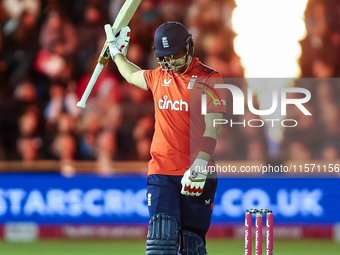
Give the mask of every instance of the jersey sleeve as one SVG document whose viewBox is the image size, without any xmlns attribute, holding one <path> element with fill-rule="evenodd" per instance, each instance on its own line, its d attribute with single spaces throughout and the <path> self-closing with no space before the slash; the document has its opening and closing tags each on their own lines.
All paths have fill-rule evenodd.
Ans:
<svg viewBox="0 0 340 255">
<path fill-rule="evenodd" d="M 154 77 L 154 70 L 145 70 L 144 74 L 144 78 L 146 82 L 147 86 L 149 90 L 153 91 L 153 87 L 154 81 L 153 83 Z"/>
<path fill-rule="evenodd" d="M 217 72 L 212 73 L 207 80 L 207 84 L 209 85 L 210 91 L 213 96 L 214 97 L 212 97 L 208 95 L 207 98 L 207 113 L 213 112 L 226 113 L 227 108 L 226 107 L 226 89 L 222 88 L 215 88 L 215 84 L 223 84 L 223 80 L 221 75 Z"/>
</svg>

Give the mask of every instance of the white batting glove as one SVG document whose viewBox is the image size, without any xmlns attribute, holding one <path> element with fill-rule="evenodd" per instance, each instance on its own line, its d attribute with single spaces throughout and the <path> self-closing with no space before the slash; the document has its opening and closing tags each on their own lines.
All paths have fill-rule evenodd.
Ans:
<svg viewBox="0 0 340 255">
<path fill-rule="evenodd" d="M 206 180 L 208 172 L 206 169 L 207 164 L 208 166 L 208 161 L 198 158 L 197 157 L 191 166 L 184 174 L 181 180 L 182 187 L 181 194 L 189 196 L 199 196 L 202 194 Z"/>
<path fill-rule="evenodd" d="M 104 27 L 105 29 L 107 40 L 109 47 L 111 57 L 114 61 L 116 54 L 122 54 L 125 58 L 127 53 L 127 52 L 131 35 L 131 29 L 127 26 L 121 29 L 121 30 L 118 37 L 115 37 L 114 33 L 110 24 L 106 24 Z"/>
</svg>

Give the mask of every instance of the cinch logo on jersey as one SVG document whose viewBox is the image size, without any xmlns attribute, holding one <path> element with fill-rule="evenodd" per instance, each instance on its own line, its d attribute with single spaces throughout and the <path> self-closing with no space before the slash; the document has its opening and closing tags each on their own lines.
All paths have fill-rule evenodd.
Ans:
<svg viewBox="0 0 340 255">
<path fill-rule="evenodd" d="M 165 110 L 163 109 L 178 111 L 184 111 L 188 112 L 189 108 L 189 106 L 187 102 L 186 102 L 182 99 L 174 101 L 170 100 L 168 100 L 168 96 L 166 95 L 162 98 L 164 99 L 159 99 L 158 104 L 159 109 Z"/>
</svg>

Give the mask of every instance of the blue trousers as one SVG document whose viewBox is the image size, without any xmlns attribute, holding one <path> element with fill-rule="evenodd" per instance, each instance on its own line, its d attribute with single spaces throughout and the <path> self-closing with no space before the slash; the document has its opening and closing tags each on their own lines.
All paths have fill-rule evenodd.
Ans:
<svg viewBox="0 0 340 255">
<path fill-rule="evenodd" d="M 159 213 L 165 213 L 174 217 L 178 222 L 180 229 L 184 229 L 197 234 L 205 241 L 205 236 L 209 228 L 211 221 L 211 217 L 213 206 L 214 198 L 217 186 L 217 177 L 210 174 L 206 181 L 203 192 L 200 196 L 186 196 L 181 194 L 182 185 L 181 184 L 181 180 L 182 176 L 154 175 L 147 176 L 147 192 L 149 215 L 152 216 Z"/>
</svg>

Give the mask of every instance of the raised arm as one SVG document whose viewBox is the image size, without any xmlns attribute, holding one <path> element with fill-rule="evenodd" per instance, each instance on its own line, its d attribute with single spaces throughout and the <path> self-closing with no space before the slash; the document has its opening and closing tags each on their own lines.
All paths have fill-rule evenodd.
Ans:
<svg viewBox="0 0 340 255">
<path fill-rule="evenodd" d="M 105 30 L 108 43 L 109 44 L 110 54 L 113 60 L 116 64 L 121 75 L 125 78 L 127 82 L 138 87 L 142 89 L 147 90 L 147 86 L 146 82 L 144 78 L 144 71 L 139 67 L 126 59 L 126 56 L 129 44 L 130 36 L 131 31 L 129 27 L 124 27 L 120 32 L 119 36 L 116 38 L 110 25 L 105 25 Z"/>
<path fill-rule="evenodd" d="M 117 66 L 120 73 L 125 79 L 127 82 L 138 87 L 142 89 L 147 90 L 147 86 L 146 82 L 144 78 L 144 71 L 146 70 L 143 70 L 139 67 L 126 59 L 122 54 L 117 54 L 114 60 Z"/>
</svg>

